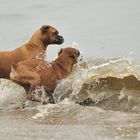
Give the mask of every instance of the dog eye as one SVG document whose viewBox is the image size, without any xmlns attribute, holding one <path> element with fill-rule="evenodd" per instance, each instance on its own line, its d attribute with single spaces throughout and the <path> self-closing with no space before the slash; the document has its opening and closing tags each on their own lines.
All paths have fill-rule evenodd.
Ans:
<svg viewBox="0 0 140 140">
<path fill-rule="evenodd" d="M 54 35 L 58 35 L 58 32 L 57 31 L 52 34 Z"/>
<path fill-rule="evenodd" d="M 69 55 L 70 58 L 75 59 L 75 56 L 73 55 Z"/>
<path fill-rule="evenodd" d="M 74 52 L 75 55 L 78 55 L 78 52 Z"/>
</svg>

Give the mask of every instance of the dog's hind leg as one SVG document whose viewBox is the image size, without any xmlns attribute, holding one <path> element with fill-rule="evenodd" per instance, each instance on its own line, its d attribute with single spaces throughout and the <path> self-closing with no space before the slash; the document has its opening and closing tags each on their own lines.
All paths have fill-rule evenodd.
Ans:
<svg viewBox="0 0 140 140">
<path fill-rule="evenodd" d="M 40 76 L 35 70 L 30 67 L 26 67 L 28 66 L 21 64 L 23 65 L 19 65 L 16 67 L 12 67 L 11 74 L 10 73 L 11 77 L 11 80 L 15 81 L 21 85 L 27 84 L 30 85 L 27 98 L 28 99 L 32 101 L 40 102 L 45 103 L 45 101 L 43 101 L 40 97 L 36 97 L 34 93 L 35 90 L 37 86 L 41 86 L 41 81 Z"/>
</svg>

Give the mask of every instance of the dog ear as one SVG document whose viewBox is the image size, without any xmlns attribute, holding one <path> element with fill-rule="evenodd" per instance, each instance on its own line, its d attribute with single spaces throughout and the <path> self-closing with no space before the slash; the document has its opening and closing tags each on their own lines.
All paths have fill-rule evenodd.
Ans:
<svg viewBox="0 0 140 140">
<path fill-rule="evenodd" d="M 49 28 L 50 27 L 46 25 L 42 25 L 40 29 L 42 32 L 43 33 L 47 32 Z"/>
<path fill-rule="evenodd" d="M 62 53 L 63 49 L 62 47 L 58 53 L 58 56 Z"/>
</svg>

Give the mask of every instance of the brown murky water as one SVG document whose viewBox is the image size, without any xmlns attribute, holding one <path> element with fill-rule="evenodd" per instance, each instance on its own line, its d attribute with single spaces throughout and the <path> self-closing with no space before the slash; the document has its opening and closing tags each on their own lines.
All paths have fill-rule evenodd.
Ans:
<svg viewBox="0 0 140 140">
<path fill-rule="evenodd" d="M 96 140 L 101 139 L 105 140 L 112 139 L 131 140 L 136 139 L 136 140 L 140 139 L 140 125 L 139 121 L 140 117 L 140 109 L 139 111 L 140 103 L 140 94 L 139 87 L 140 89 L 139 72 L 139 66 L 132 63 L 126 58 L 119 58 L 121 59 L 105 60 L 85 60 L 81 61 L 76 65 L 72 74 L 67 78 L 65 80 L 59 81 L 58 85 L 54 93 L 54 97 L 56 104 L 41 105 L 41 104 L 28 101 L 25 100 L 26 95 L 21 87 L 17 86 L 9 81 L 3 80 L 1 82 L 1 96 L 0 101 L 1 105 L 0 122 L 1 126 L 0 133 L 0 139 L 7 139 L 11 138 L 16 139 L 48 139 L 53 140 L 66 139 L 70 140 L 71 139 L 87 139 Z M 20 96 L 19 94 L 17 91 L 20 91 Z"/>
<path fill-rule="evenodd" d="M 91 139 L 89 140 L 98 139 L 139 139 L 140 131 L 139 125 L 140 126 L 139 120 L 140 118 L 139 114 L 134 113 L 130 113 L 115 111 L 106 111 L 96 107 L 83 107 L 76 105 L 64 104 L 59 105 L 40 106 L 38 111 L 18 111 L 3 113 L 1 114 L 0 119 L 1 126 L 0 133 L 0 139 L 8 139 L 10 138 L 18 140 L 19 139 L 59 139 L 69 139 L 67 140 L 74 139 Z"/>
</svg>

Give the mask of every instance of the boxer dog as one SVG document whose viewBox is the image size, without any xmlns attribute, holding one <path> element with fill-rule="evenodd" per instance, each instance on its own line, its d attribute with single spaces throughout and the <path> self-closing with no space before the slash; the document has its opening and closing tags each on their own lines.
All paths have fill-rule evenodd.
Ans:
<svg viewBox="0 0 140 140">
<path fill-rule="evenodd" d="M 43 60 L 34 58 L 35 59 L 28 59 L 24 61 L 20 62 L 15 65 L 12 66 L 10 75 L 10 79 L 15 82 L 22 85 L 25 84 L 29 84 L 30 86 L 27 99 L 38 102 L 42 102 L 42 100 L 39 96 L 37 99 L 33 93 L 37 86 L 44 86 L 48 89 L 53 92 L 56 87 L 57 83 L 57 81 L 62 79 L 66 77 L 71 74 L 72 70 L 74 64 L 77 63 L 77 60 L 80 54 L 80 53 L 77 49 L 68 47 L 70 48 L 65 48 L 60 50 L 58 54 L 58 58 L 54 60 L 54 61 L 50 63 Z M 43 101 L 44 103 L 46 102 L 44 101 Z"/>
<path fill-rule="evenodd" d="M 44 53 L 45 54 L 46 49 L 49 44 L 62 44 L 64 40 L 62 36 L 60 36 L 58 31 L 53 27 L 48 25 L 43 25 L 42 27 L 35 32 L 31 38 L 27 43 L 12 51 L 10 51 L 0 52 L 0 78 L 5 78 L 9 79 L 9 75 L 11 70 L 11 64 L 15 64 L 19 62 L 29 58 L 30 57 L 35 57 L 39 54 L 41 53 L 43 57 Z"/>
</svg>

